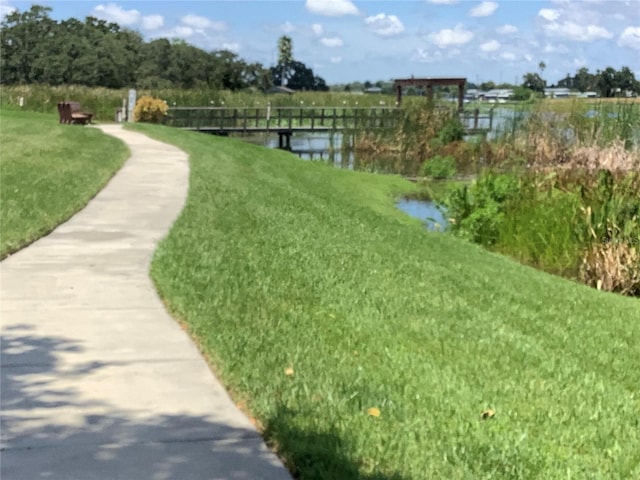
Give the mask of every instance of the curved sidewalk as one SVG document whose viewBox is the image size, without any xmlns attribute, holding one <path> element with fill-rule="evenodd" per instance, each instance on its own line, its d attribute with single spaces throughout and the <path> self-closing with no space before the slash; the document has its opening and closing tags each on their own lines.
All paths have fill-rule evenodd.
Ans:
<svg viewBox="0 0 640 480">
<path fill-rule="evenodd" d="M 57 480 L 264 479 L 275 480 L 291 478 L 275 455 L 269 451 L 249 421 L 234 405 L 186 334 L 165 311 L 148 276 L 150 260 L 158 241 L 165 236 L 183 206 L 188 188 L 188 164 L 185 152 L 112 124 L 99 127 L 126 142 L 133 154 L 120 171 L 87 207 L 47 236 L 0 263 L 0 317 L 2 337 L 1 433 L 0 478 L 15 480 Z"/>
</svg>

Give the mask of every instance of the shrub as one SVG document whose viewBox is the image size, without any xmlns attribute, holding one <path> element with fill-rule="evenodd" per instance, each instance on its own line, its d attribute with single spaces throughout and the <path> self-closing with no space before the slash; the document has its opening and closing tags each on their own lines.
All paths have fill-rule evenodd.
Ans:
<svg viewBox="0 0 640 480">
<path fill-rule="evenodd" d="M 510 175 L 488 173 L 481 176 L 470 188 L 465 185 L 451 191 L 445 202 L 449 216 L 453 219 L 451 228 L 456 234 L 486 246 L 494 245 L 498 239 L 500 225 L 504 218 L 505 208 L 509 201 L 519 193 L 519 183 L 517 177 Z"/>
<path fill-rule="evenodd" d="M 465 129 L 463 125 L 457 117 L 452 117 L 445 122 L 438 132 L 437 137 L 443 144 L 447 144 L 455 141 L 459 141 L 463 139 L 465 133 Z"/>
<path fill-rule="evenodd" d="M 166 115 L 168 110 L 168 105 L 162 100 L 149 96 L 142 96 L 136 103 L 134 110 L 134 121 L 138 122 L 161 123 Z"/>
<path fill-rule="evenodd" d="M 425 163 L 423 167 L 423 175 L 437 179 L 447 179 L 453 177 L 456 173 L 456 163 L 454 157 L 449 155 L 445 156 L 436 155 L 436 156 L 428 160 Z"/>
</svg>

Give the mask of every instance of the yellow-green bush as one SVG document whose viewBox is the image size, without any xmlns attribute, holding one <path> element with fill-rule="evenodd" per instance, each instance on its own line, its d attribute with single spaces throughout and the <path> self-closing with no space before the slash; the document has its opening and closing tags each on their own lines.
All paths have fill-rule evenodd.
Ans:
<svg viewBox="0 0 640 480">
<path fill-rule="evenodd" d="M 166 115 L 168 110 L 168 105 L 162 100 L 149 96 L 142 96 L 136 103 L 134 110 L 134 121 L 139 122 L 160 123 Z"/>
</svg>

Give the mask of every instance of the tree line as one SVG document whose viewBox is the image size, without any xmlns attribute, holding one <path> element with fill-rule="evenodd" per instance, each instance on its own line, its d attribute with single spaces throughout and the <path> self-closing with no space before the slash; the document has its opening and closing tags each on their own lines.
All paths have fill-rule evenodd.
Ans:
<svg viewBox="0 0 640 480">
<path fill-rule="evenodd" d="M 27 11 L 16 10 L 5 16 L 0 25 L 0 84 L 46 84 L 50 85 L 75 84 L 93 87 L 120 88 L 135 87 L 143 89 L 154 88 L 203 88 L 235 90 L 252 89 L 264 91 L 275 85 L 281 85 L 283 77 L 288 88 L 299 90 L 328 90 L 324 80 L 303 64 L 289 56 L 284 64 L 268 68 L 257 62 L 248 62 L 229 50 L 206 51 L 189 44 L 183 40 L 160 38 L 146 42 L 138 32 L 122 28 L 117 24 L 89 16 L 83 21 L 73 18 L 57 21 L 50 18 L 51 7 L 34 5 Z"/>
</svg>

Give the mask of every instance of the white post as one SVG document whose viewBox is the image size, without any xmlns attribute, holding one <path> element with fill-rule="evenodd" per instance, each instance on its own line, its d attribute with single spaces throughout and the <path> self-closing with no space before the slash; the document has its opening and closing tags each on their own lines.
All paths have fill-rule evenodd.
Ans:
<svg viewBox="0 0 640 480">
<path fill-rule="evenodd" d="M 132 122 L 134 121 L 133 111 L 136 103 L 136 90 L 134 89 L 130 89 L 129 91 L 128 104 L 127 117 L 127 121 Z"/>
</svg>

